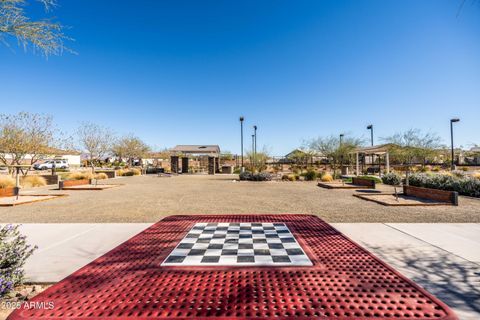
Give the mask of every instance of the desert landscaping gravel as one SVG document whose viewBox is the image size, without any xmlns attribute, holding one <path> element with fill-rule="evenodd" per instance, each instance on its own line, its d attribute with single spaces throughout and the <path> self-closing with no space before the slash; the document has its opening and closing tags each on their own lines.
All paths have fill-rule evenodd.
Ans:
<svg viewBox="0 0 480 320">
<path fill-rule="evenodd" d="M 57 223 L 80 222 L 155 222 L 166 216 L 174 214 L 234 214 L 295 213 L 314 214 L 329 222 L 442 222 L 446 223 L 459 222 L 480 222 L 480 199 L 460 197 L 459 206 L 413 207 L 387 207 L 354 197 L 355 190 L 331 190 L 320 188 L 313 182 L 283 182 L 279 181 L 263 182 L 239 182 L 236 175 L 190 175 L 167 177 L 150 176 L 125 177 L 104 181 L 109 184 L 125 184 L 121 187 L 98 191 L 58 191 L 52 186 L 27 190 L 23 192 L 64 193 L 71 195 L 48 201 L 13 207 L 0 208 L 0 223 Z M 393 192 L 389 186 L 380 185 L 379 190 L 386 192 Z"/>
</svg>

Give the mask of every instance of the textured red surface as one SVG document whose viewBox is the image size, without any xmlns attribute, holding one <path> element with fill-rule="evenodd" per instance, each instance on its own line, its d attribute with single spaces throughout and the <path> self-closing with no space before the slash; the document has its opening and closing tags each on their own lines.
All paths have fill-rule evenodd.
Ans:
<svg viewBox="0 0 480 320">
<path fill-rule="evenodd" d="M 198 319 L 214 317 L 218 319 L 272 318 L 285 319 L 310 319 L 314 318 L 331 319 L 457 319 L 447 306 L 409 280 L 405 278 L 317 217 L 308 215 L 206 215 L 200 216 L 169 216 L 71 275 L 34 298 L 32 302 L 54 302 L 54 310 L 20 308 L 11 315 L 9 319 L 59 319 L 63 318 L 92 319 L 120 318 L 125 319 Z M 305 267 L 160 267 L 161 262 L 196 222 L 285 222 L 308 254 L 314 265 Z"/>
</svg>

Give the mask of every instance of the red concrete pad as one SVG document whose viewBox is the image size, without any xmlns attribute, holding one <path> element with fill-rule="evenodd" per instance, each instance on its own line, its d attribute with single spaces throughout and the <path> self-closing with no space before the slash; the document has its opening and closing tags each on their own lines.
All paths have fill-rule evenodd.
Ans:
<svg viewBox="0 0 480 320">
<path fill-rule="evenodd" d="M 213 318 L 222 319 L 269 318 L 290 319 L 457 319 L 453 312 L 442 302 L 394 270 L 320 219 L 310 215 L 200 215 L 196 216 L 169 216 L 71 275 L 32 299 L 29 304 L 14 312 L 8 319 L 61 319 L 65 318 L 84 319 L 198 319 Z M 189 235 L 198 223 L 226 223 L 270 223 L 285 224 L 313 265 L 309 266 L 211 266 L 165 266 L 166 259 Z M 34 308 L 34 303 L 43 304 L 48 308 Z M 49 309 L 52 302 L 54 307 Z"/>
</svg>

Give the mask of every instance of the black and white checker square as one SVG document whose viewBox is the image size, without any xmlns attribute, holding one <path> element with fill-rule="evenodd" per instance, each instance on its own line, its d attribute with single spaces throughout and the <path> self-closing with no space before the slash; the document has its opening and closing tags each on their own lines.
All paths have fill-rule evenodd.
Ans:
<svg viewBox="0 0 480 320">
<path fill-rule="evenodd" d="M 161 266 L 291 266 L 311 266 L 312 263 L 285 223 L 196 223 L 163 262 Z"/>
</svg>

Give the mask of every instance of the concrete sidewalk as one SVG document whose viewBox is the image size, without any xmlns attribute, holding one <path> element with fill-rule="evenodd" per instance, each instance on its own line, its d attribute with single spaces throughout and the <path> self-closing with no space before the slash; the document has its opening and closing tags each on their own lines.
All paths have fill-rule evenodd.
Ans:
<svg viewBox="0 0 480 320">
<path fill-rule="evenodd" d="M 386 223 L 338 223 L 332 225 L 346 235 L 434 294 L 453 308 L 461 319 L 480 319 L 480 224 L 436 224 Z M 87 224 L 23 224 L 22 231 L 28 238 L 29 243 L 37 245 L 39 248 L 27 262 L 26 271 L 28 280 L 34 282 L 57 282 L 84 265 L 115 247 L 151 225 L 147 223 L 123 223 Z"/>
</svg>

